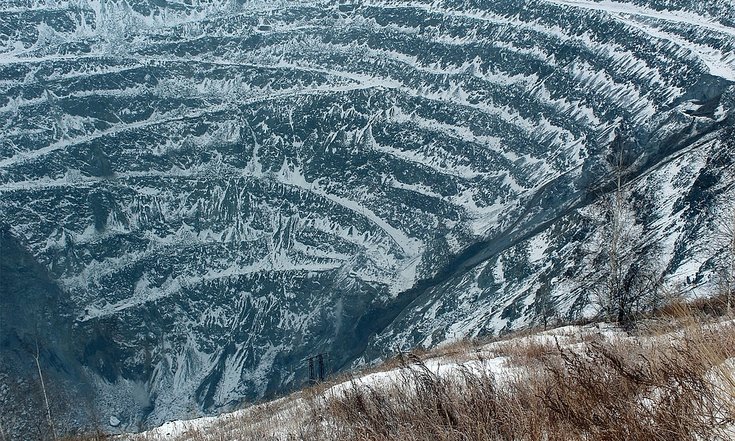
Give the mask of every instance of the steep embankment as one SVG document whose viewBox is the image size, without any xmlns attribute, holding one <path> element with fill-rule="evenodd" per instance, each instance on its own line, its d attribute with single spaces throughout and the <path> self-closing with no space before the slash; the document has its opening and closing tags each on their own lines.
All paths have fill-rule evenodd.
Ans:
<svg viewBox="0 0 735 441">
<path fill-rule="evenodd" d="M 615 147 L 636 159 L 626 175 L 637 201 L 643 242 L 661 242 L 659 258 L 668 277 L 705 283 L 715 269 L 703 247 L 718 205 L 732 195 L 733 89 L 735 67 L 732 4 L 726 0 L 707 2 L 604 2 L 553 0 L 324 2 L 87 0 L 10 0 L 0 5 L 0 213 L 10 235 L 45 273 L 68 332 L 66 352 L 81 380 L 52 363 L 45 369 L 91 388 L 91 419 L 106 426 L 112 415 L 129 431 L 190 414 L 211 413 L 300 386 L 306 375 L 304 357 L 326 351 L 334 368 L 371 360 L 397 345 L 431 345 L 448 338 L 498 332 L 537 321 L 541 307 L 561 315 L 577 314 L 588 303 L 580 284 L 589 270 L 583 254 L 599 227 L 584 212 L 610 186 L 606 158 Z M 18 317 L 33 316 L 33 306 L 15 301 L 22 292 L 3 284 L 2 307 Z"/>
<path fill-rule="evenodd" d="M 333 440 L 375 438 L 390 440 L 417 439 L 507 440 L 530 439 L 599 440 L 628 438 L 657 440 L 701 438 L 725 441 L 735 433 L 731 418 L 735 412 L 735 380 L 732 341 L 735 336 L 733 322 L 728 319 L 708 323 L 687 315 L 644 321 L 633 336 L 605 323 L 588 326 L 567 326 L 483 344 L 456 343 L 425 355 L 403 354 L 402 362 L 395 361 L 389 366 L 380 366 L 370 373 L 360 373 L 275 400 L 216 417 L 170 422 L 146 433 L 123 438 L 127 440 L 164 441 L 239 439 L 299 440 L 318 439 Z"/>
</svg>

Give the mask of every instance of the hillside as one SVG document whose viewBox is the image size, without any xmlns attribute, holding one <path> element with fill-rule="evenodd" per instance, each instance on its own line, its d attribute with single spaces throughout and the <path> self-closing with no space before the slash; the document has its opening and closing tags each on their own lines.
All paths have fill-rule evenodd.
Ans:
<svg viewBox="0 0 735 441">
<path fill-rule="evenodd" d="M 105 432 L 141 431 L 174 419 L 217 414 L 300 388 L 307 379 L 306 357 L 326 352 L 332 371 L 345 371 L 391 356 L 397 348 L 432 347 L 447 341 L 499 334 L 554 319 L 567 320 L 597 314 L 589 286 L 599 274 L 595 248 L 606 241 L 600 210 L 616 185 L 609 158 L 625 155 L 624 183 L 635 229 L 628 268 L 645 268 L 663 285 L 698 295 L 710 293 L 721 283 L 722 249 L 711 240 L 735 196 L 735 18 L 732 0 L 605 0 L 276 1 L 252 0 L 4 0 L 0 6 L 0 302 L 0 402 L 16 403 L 1 423 L 10 434 L 33 437 L 46 423 L 32 410 L 44 407 L 36 371 L 41 370 L 57 390 L 50 403 L 59 419 L 59 430 L 104 425 Z"/>
<path fill-rule="evenodd" d="M 735 362 L 732 344 L 735 333 L 732 320 L 702 321 L 686 314 L 682 317 L 667 316 L 639 323 L 641 327 L 632 335 L 606 323 L 582 326 L 568 326 L 516 336 L 489 343 L 457 343 L 423 355 L 406 354 L 391 363 L 347 379 L 337 379 L 323 385 L 219 417 L 171 422 L 149 432 L 122 438 L 127 441 L 268 440 L 404 440 L 409 439 L 456 440 L 607 440 L 612 439 L 647 440 L 728 440 L 735 434 Z"/>
</svg>

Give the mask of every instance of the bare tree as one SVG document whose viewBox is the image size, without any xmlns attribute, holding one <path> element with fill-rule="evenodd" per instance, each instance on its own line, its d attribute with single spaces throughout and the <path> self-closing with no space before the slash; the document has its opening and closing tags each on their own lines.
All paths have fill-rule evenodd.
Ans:
<svg viewBox="0 0 735 441">
<path fill-rule="evenodd" d="M 534 302 L 534 307 L 538 325 L 542 326 L 545 331 L 549 326 L 559 322 L 558 311 L 551 296 L 551 289 L 549 285 L 545 283 L 536 291 L 536 298 Z"/>
<path fill-rule="evenodd" d="M 625 194 L 623 186 L 623 174 L 624 170 L 623 157 L 623 149 L 619 149 L 614 166 L 615 176 L 615 189 L 609 209 L 609 225 L 607 237 L 610 241 L 607 255 L 609 267 L 609 273 L 607 277 L 607 290 L 609 294 L 608 315 L 612 318 L 617 308 L 617 320 L 622 321 L 627 300 L 623 288 L 623 273 L 624 261 L 630 251 L 629 249 L 624 249 L 624 240 L 630 239 L 628 235 L 634 221 L 626 210 L 627 206 L 624 202 Z"/>
<path fill-rule="evenodd" d="M 729 261 L 729 268 L 727 292 L 727 302 L 728 314 L 730 311 L 733 295 L 733 290 L 735 283 L 735 204 L 730 210 L 730 218 L 724 227 L 724 231 L 727 238 L 729 238 L 729 253 L 728 257 Z"/>
<path fill-rule="evenodd" d="M 720 209 L 720 215 L 715 222 L 715 236 L 712 241 L 713 246 L 713 250 L 716 254 L 715 258 L 719 261 L 720 270 L 719 275 L 721 287 L 726 297 L 726 306 L 728 315 L 731 311 L 735 287 L 735 202 L 730 202 Z"/>
<path fill-rule="evenodd" d="M 600 235 L 597 239 L 597 254 L 593 267 L 598 279 L 593 282 L 597 284 L 597 299 L 602 314 L 606 320 L 621 322 L 626 321 L 630 314 L 631 291 L 626 288 L 626 277 L 633 266 L 635 255 L 634 245 L 642 232 L 636 224 L 635 214 L 629 202 L 630 196 L 624 180 L 625 167 L 624 156 L 624 150 L 621 146 L 609 161 L 609 166 L 612 170 L 614 179 L 614 186 L 613 191 L 602 198 L 600 207 L 601 213 L 601 228 Z M 628 288 L 632 287 L 632 280 L 627 280 Z"/>
<path fill-rule="evenodd" d="M 631 192 L 627 187 L 625 176 L 629 166 L 627 161 L 623 135 L 618 134 L 612 146 L 613 153 L 607 163 L 613 175 L 613 189 L 601 198 L 599 203 L 592 210 L 592 218 L 599 226 L 591 251 L 592 260 L 588 262 L 590 274 L 587 283 L 592 294 L 592 302 L 598 307 L 598 312 L 604 319 L 620 323 L 629 323 L 637 313 L 659 307 L 659 290 L 662 272 L 657 267 L 658 259 L 656 247 L 644 243 L 642 238 L 644 234 L 643 228 L 637 221 L 637 213 L 631 201 Z"/>
<path fill-rule="evenodd" d="M 700 231 L 705 239 L 699 252 L 703 252 L 707 262 L 705 268 L 713 272 L 717 285 L 712 287 L 718 290 L 716 294 L 724 297 L 724 302 L 729 315 L 735 301 L 735 143 L 732 136 L 728 136 L 722 150 L 711 160 L 710 168 L 716 171 L 719 176 L 717 184 L 710 189 L 713 197 L 708 201 L 707 226 Z M 735 135 L 735 130 L 730 134 Z"/>
<path fill-rule="evenodd" d="M 43 376 L 40 364 L 40 353 L 39 349 L 38 340 L 36 340 L 36 351 L 34 357 L 35 362 L 37 367 L 44 399 L 47 412 L 47 416 L 52 435 L 54 440 L 57 440 L 56 432 L 53 421 L 47 393 Z"/>
<path fill-rule="evenodd" d="M 5 441 L 6 441 L 7 438 L 6 437 L 5 432 L 2 425 L 2 422 L 0 422 L 0 440 Z"/>
</svg>

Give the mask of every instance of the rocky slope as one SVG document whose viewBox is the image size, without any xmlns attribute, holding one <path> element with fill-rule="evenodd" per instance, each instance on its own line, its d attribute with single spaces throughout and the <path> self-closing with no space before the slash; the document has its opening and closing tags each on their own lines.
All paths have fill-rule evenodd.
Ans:
<svg viewBox="0 0 735 441">
<path fill-rule="evenodd" d="M 626 172 L 641 230 L 641 259 L 649 259 L 652 242 L 666 278 L 706 286 L 715 272 L 709 238 L 720 206 L 732 197 L 735 112 L 735 9 L 731 0 L 597 2 L 589 0 L 413 1 L 366 1 L 362 2 L 202 0 L 9 0 L 0 5 L 0 201 L 3 234 L 2 309 L 3 399 L 21 396 L 33 401 L 35 342 L 46 374 L 85 403 L 85 411 L 57 411 L 74 425 L 120 420 L 120 428 L 135 430 L 174 418 L 216 412 L 301 385 L 307 373 L 303 358 L 325 351 L 334 370 L 373 360 L 398 346 L 429 345 L 461 336 L 493 333 L 539 321 L 541 304 L 566 317 L 583 312 L 590 301 L 582 282 L 590 269 L 585 251 L 600 233 L 590 207 L 611 188 L 607 157 L 617 148 L 633 158 Z M 2 419 L 10 433 L 32 426 L 23 416 Z"/>
</svg>

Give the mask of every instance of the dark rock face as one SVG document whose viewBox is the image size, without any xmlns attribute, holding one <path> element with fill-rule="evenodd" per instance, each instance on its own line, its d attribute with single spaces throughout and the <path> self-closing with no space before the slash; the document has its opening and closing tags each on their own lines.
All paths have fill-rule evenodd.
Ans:
<svg viewBox="0 0 735 441">
<path fill-rule="evenodd" d="M 448 339 L 498 332 L 538 322 L 546 305 L 562 316 L 572 316 L 590 307 L 582 282 L 590 270 L 584 250 L 600 234 L 590 208 L 612 187 L 605 159 L 617 148 L 630 156 L 627 176 L 643 244 L 655 242 L 668 281 L 691 280 L 704 287 L 716 270 L 705 245 L 719 206 L 733 196 L 732 174 L 735 115 L 735 30 L 729 1 L 632 1 L 614 4 L 580 0 L 293 2 L 238 1 L 9 0 L 0 5 L 0 211 L 3 228 L 0 297 L 3 401 L 33 396 L 0 421 L 9 432 L 35 435 L 43 429 L 34 354 L 57 393 L 52 397 L 61 427 L 101 424 L 105 430 L 135 430 L 173 419 L 218 412 L 302 385 L 306 374 L 305 357 L 325 351 L 334 370 L 373 360 L 400 346 L 432 345 Z M 84 403 L 83 409 L 66 409 L 64 394 Z M 22 409 L 35 409 L 35 422 Z"/>
</svg>

